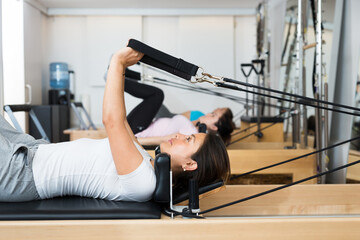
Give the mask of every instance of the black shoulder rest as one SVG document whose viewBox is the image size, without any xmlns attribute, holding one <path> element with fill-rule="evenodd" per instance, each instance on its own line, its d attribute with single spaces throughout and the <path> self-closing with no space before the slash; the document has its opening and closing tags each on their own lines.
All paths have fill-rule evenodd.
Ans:
<svg viewBox="0 0 360 240">
<path fill-rule="evenodd" d="M 163 153 L 159 153 L 161 154 L 156 155 L 154 166 L 156 178 L 157 179 L 156 184 L 156 188 L 153 197 L 154 201 L 159 203 L 166 204 L 170 203 L 170 170 L 171 166 L 170 161 L 170 155 Z M 173 192 L 173 203 L 176 204 L 186 200 L 190 197 L 188 191 L 183 192 Z M 223 180 L 215 183 L 205 186 L 198 188 L 199 194 L 202 194 L 212 190 L 220 187 L 224 185 Z"/>
</svg>

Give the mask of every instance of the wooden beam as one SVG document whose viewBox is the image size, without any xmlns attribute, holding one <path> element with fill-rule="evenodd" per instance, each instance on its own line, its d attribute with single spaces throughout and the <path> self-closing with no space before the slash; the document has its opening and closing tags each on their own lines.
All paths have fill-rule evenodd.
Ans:
<svg viewBox="0 0 360 240">
<path fill-rule="evenodd" d="M 213 219 L 193 220 L 183 219 L 167 220 L 163 219 L 159 220 L 97 220 L 89 221 L 85 220 L 81 221 L 25 221 L 0 222 L 0 226 L 1 238 L 9 240 L 17 239 L 38 240 L 65 240 L 69 239 L 86 240 L 100 239 L 115 240 L 123 239 L 132 240 L 146 239 L 151 240 L 188 239 L 211 240 L 225 239 L 278 240 L 286 240 L 291 239 L 295 240 L 312 239 L 322 240 L 355 239 L 359 239 L 360 235 L 360 217 L 328 217 L 299 218 L 284 218 L 280 217 L 276 218 L 249 218 L 227 219 Z"/>
<path fill-rule="evenodd" d="M 206 219 L 171 219 L 167 217 L 157 220 L 90 220 L 46 221 L 0 221 L 0 238 L 10 240 L 15 239 L 42 240 L 46 239 L 59 240 L 75 239 L 79 240 L 106 239 L 147 239 L 151 240 L 184 239 L 203 239 L 207 240 L 218 239 L 253 239 L 257 240 L 270 239 L 317 239 L 321 240 L 344 239 L 360 239 L 360 185 L 356 184 L 346 185 L 298 185 L 264 196 L 207 214 L 207 217 L 217 217 Z M 227 186 L 227 190 L 219 192 L 201 200 L 200 207 L 204 210 L 210 207 L 257 193 L 274 187 L 275 186 Z M 218 217 L 221 216 L 238 216 L 235 218 Z"/>
</svg>

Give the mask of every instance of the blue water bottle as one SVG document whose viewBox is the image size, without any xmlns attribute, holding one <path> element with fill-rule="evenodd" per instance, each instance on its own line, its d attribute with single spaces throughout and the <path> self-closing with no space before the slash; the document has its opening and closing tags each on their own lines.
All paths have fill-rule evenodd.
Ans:
<svg viewBox="0 0 360 240">
<path fill-rule="evenodd" d="M 54 63 L 50 63 L 50 87 L 56 89 L 68 89 L 69 87 L 69 76 L 68 65 L 67 63 L 59 62 L 52 62 Z"/>
</svg>

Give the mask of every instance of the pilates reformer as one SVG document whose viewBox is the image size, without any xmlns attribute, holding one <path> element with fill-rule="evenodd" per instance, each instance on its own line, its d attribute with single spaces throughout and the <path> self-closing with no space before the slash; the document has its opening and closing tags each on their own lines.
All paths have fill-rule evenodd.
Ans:
<svg viewBox="0 0 360 240">
<path fill-rule="evenodd" d="M 313 223 L 320 227 L 326 226 L 330 228 L 327 233 L 328 235 L 333 233 L 335 228 L 341 221 L 351 223 L 347 230 L 353 230 L 353 226 L 360 223 L 360 218 L 356 215 L 351 219 L 342 217 L 333 219 L 325 216 L 327 214 L 360 214 L 360 202 L 356 199 L 351 199 L 355 201 L 352 204 L 353 208 L 348 211 L 331 208 L 331 211 L 309 211 L 306 213 L 323 214 L 317 218 L 308 220 L 293 220 L 286 218 L 282 220 L 278 218 L 259 221 L 255 219 L 248 219 L 208 220 L 204 219 L 194 220 L 190 222 L 186 220 L 175 220 L 175 224 L 171 224 L 166 221 L 159 220 L 147 222 L 139 220 L 133 222 L 125 221 L 105 222 L 97 221 L 96 223 L 87 221 L 82 222 L 76 224 L 72 221 L 66 222 L 56 222 L 53 224 L 46 222 L 31 225 L 33 231 L 40 233 L 42 229 L 50 234 L 57 229 L 62 229 L 62 234 L 68 237 L 73 236 L 78 237 L 80 228 L 88 227 L 88 234 L 104 231 L 110 231 L 107 236 L 115 238 L 122 234 L 127 234 L 131 235 L 131 231 L 135 231 L 143 226 L 146 229 L 148 234 L 158 231 L 156 236 L 160 239 L 164 239 L 165 235 L 159 238 L 160 233 L 184 233 L 181 237 L 190 236 L 198 230 L 203 233 L 207 232 L 206 236 L 210 239 L 227 236 L 225 232 L 217 233 L 211 230 L 212 228 L 216 229 L 219 223 L 226 223 L 233 237 L 235 229 L 239 230 L 239 226 L 241 226 L 241 230 L 249 234 L 249 231 L 253 233 L 259 228 L 265 228 L 268 223 L 279 226 L 285 224 L 289 231 L 307 229 L 307 225 Z M 174 216 L 181 215 L 186 217 L 197 218 L 202 215 L 206 215 L 213 211 L 218 211 L 224 208 L 269 194 L 277 194 L 279 190 L 286 189 L 300 189 L 300 186 L 293 186 L 298 184 L 354 165 L 360 163 L 360 160 L 358 160 L 331 170 L 323 172 L 317 174 L 284 186 L 274 187 L 270 189 L 262 189 L 264 191 L 227 203 L 218 205 L 201 211 L 198 207 L 197 203 L 196 182 L 193 189 L 191 187 L 191 192 L 196 194 L 186 194 L 187 197 L 179 198 L 175 197 L 171 192 L 171 182 L 164 179 L 171 179 L 171 172 L 167 167 L 164 175 L 159 173 L 158 167 L 155 167 L 157 178 L 157 186 L 154 195 L 154 202 L 163 201 L 160 208 L 157 204 L 157 217 L 161 211 L 159 209 L 165 206 L 165 213 Z M 109 210 L 111 217 L 107 217 L 103 215 L 107 210 L 96 211 L 97 205 L 109 205 L 96 202 L 102 200 L 90 199 L 95 203 L 87 209 L 96 214 L 84 217 L 71 213 L 66 217 L 55 218 L 56 212 L 63 214 L 67 212 L 56 199 L 52 199 L 56 205 L 61 207 L 55 211 L 53 205 L 48 212 L 51 216 L 44 217 L 46 210 L 40 208 L 38 212 L 35 206 L 41 206 L 40 201 L 29 203 L 5 203 L 0 208 L 4 209 L 5 215 L 4 220 L 9 220 L 12 213 L 18 209 L 25 211 L 34 211 L 27 217 L 23 217 L 17 212 L 19 218 L 12 218 L 12 220 L 27 219 L 119 219 L 123 217 L 112 215 L 113 209 Z M 164 68 L 176 75 L 189 80 L 196 75 L 198 69 L 192 67 L 188 65 L 182 60 L 174 62 L 170 59 L 165 58 L 164 62 L 172 62 L 181 69 L 186 69 L 186 72 L 167 66 L 162 66 L 163 62 L 154 62 L 159 67 Z M 239 83 L 236 81 L 213 76 L 203 72 L 201 77 L 196 77 L 196 82 L 208 82 L 214 85 L 238 90 L 241 89 L 233 85 L 229 85 L 225 82 Z M 14 223 L 0 222 L 0 230 L 21 229 L 17 232 L 22 236 L 30 226 L 27 222 Z M 319 107 L 330 110 L 334 109 L 317 105 L 326 104 L 330 104 L 321 100 L 307 99 L 302 98 L 302 104 Z M 195 201 L 189 201 L 190 207 L 184 210 L 175 209 L 173 205 L 178 201 L 181 202 L 187 198 L 194 198 Z M 137 41 L 131 40 L 128 44 L 135 49 L 145 53 L 147 46 Z M 352 188 L 347 187 L 341 192 L 347 196 L 354 189 L 358 189 L 358 185 Z M 348 204 L 343 198 L 339 198 L 337 203 L 344 207 Z M 331 104 L 334 106 L 341 107 L 357 111 L 358 109 L 338 104 Z M 318 192 L 322 185 L 311 186 L 313 193 Z M 147 61 L 151 63 L 154 59 L 150 58 L 146 53 L 142 61 Z M 156 157 L 157 161 L 170 158 L 163 155 Z M 351 111 L 337 110 L 336 111 L 354 115 Z M 179 230 L 179 226 L 182 226 L 190 232 L 185 231 Z M 66 205 L 76 206 L 72 201 L 64 204 Z M 239 216 L 242 213 L 236 210 L 233 215 Z M 199 194 L 207 192 L 200 187 Z M 160 162 L 167 166 L 169 165 L 169 161 Z M 77 206 L 84 207 L 79 197 L 80 202 Z M 217 188 L 224 183 L 215 183 Z M 253 88 L 259 87 L 247 84 L 248 87 Z M 129 207 L 123 206 L 126 211 L 130 211 Z M 272 91 L 276 92 L 276 90 L 266 89 L 268 91 Z M 133 43 L 139 44 L 134 48 Z M 138 46 L 146 48 L 140 50 Z M 13 236 L 8 232 L 6 236 Z M 295 100 L 285 99 L 289 102 Z M 236 188 L 242 189 L 242 187 L 234 186 Z M 161 184 L 163 179 L 166 184 Z M 160 195 L 159 199 L 157 196 L 158 192 Z M 311 189 L 305 186 L 304 189 Z M 120 206 L 115 206 L 115 208 L 120 208 Z M 45 236 L 40 236 L 41 240 Z M 134 207 L 138 210 L 139 206 Z M 161 170 L 164 166 L 161 164 Z M 163 59 L 163 55 L 159 58 Z M 20 204 L 24 204 L 22 208 Z M 75 234 L 72 230 L 76 230 Z M 208 234 L 212 234 L 211 238 Z M 167 228 L 164 232 L 164 227 Z"/>
<path fill-rule="evenodd" d="M 199 208 L 198 204 L 198 195 L 221 187 L 224 183 L 221 181 L 204 187 L 198 188 L 197 183 L 192 180 L 190 181 L 191 191 L 187 192 L 173 193 L 172 188 L 172 172 L 170 168 L 170 155 L 158 153 L 155 158 L 154 165 L 156 180 L 156 186 L 152 201 L 145 202 L 136 202 L 112 201 L 82 197 L 70 196 L 60 197 L 38 201 L 24 202 L 17 203 L 9 202 L 0 203 L 0 220 L 48 220 L 93 219 L 155 219 L 160 218 L 162 209 L 168 207 L 170 211 L 175 211 L 174 204 L 181 202 L 189 198 L 189 208 L 183 207 L 180 210 L 185 209 L 183 214 L 186 215 L 186 211 L 191 212 L 194 207 Z M 22 132 L 20 125 L 12 112 L 28 112 L 40 133 L 43 135 L 43 139 L 48 140 L 45 132 L 39 120 L 32 109 L 31 105 L 5 105 L 4 109 L 7 113 L 18 131 Z M 80 121 L 81 125 L 84 129 L 88 129 L 92 127 L 96 130 L 95 126 L 86 112 L 81 103 L 72 103 L 72 106 Z M 82 108 L 90 123 L 90 127 L 86 125 L 76 108 Z"/>
<path fill-rule="evenodd" d="M 170 157 L 166 154 L 161 153 L 156 156 L 154 164 L 156 179 L 156 186 L 152 200 L 145 202 L 135 202 L 115 201 L 73 196 L 57 197 L 57 198 L 34 201 L 26 202 L 4 202 L 0 203 L 0 220 L 73 220 L 96 219 L 159 219 L 164 208 L 171 215 L 175 212 L 181 215 L 191 217 L 195 217 L 192 214 L 199 210 L 198 194 L 204 194 L 208 192 L 222 187 L 224 183 L 222 181 L 198 188 L 196 184 L 193 180 L 189 180 L 191 188 L 189 192 L 172 192 L 172 173 L 170 167 Z M 189 199 L 189 205 L 181 207 L 181 211 L 178 213 L 179 206 L 173 205 Z"/>
</svg>

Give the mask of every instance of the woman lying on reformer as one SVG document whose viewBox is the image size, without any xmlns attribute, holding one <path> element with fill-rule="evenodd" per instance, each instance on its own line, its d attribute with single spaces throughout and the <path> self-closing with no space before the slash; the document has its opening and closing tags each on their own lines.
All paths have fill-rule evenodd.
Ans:
<svg viewBox="0 0 360 240">
<path fill-rule="evenodd" d="M 81 139 L 69 142 L 50 144 L 42 140 L 36 140 L 29 135 L 18 132 L 10 126 L 1 115 L 0 119 L 0 201 L 16 202 L 50 198 L 61 196 L 72 195 L 120 201 L 146 201 L 151 199 L 155 188 L 156 180 L 151 157 L 137 142 L 127 122 L 124 98 L 124 72 L 125 68 L 139 61 L 144 55 L 132 49 L 128 47 L 120 50 L 112 57 L 105 89 L 103 104 L 103 121 L 109 138 L 99 140 L 89 139 Z M 191 135 L 178 134 L 160 145 L 161 152 L 168 153 L 171 157 L 171 167 L 174 174 L 174 188 L 185 188 L 190 177 L 196 178 L 200 187 L 228 177 L 230 170 L 228 155 L 223 142 L 218 135 L 199 133 Z"/>
<path fill-rule="evenodd" d="M 125 81 L 125 92 L 126 92 L 135 97 L 142 99 L 143 101 L 139 104 L 128 114 L 127 119 L 130 126 L 138 140 L 143 145 L 159 145 L 161 142 L 170 138 L 179 132 L 188 135 L 206 131 L 219 134 L 225 143 L 226 143 L 230 140 L 231 134 L 235 127 L 235 125 L 232 120 L 233 116 L 232 111 L 228 108 L 217 108 L 212 113 L 204 114 L 199 111 L 190 111 L 179 114 L 171 113 L 163 104 L 164 94 L 162 90 L 156 87 L 150 85 L 144 84 L 132 79 L 126 78 Z"/>
</svg>

